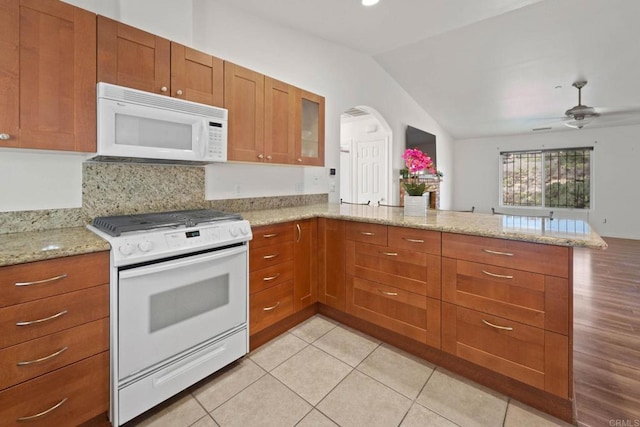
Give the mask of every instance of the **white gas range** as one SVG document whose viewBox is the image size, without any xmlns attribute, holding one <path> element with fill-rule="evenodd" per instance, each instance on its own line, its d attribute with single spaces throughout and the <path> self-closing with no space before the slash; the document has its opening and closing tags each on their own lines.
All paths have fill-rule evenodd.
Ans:
<svg viewBox="0 0 640 427">
<path fill-rule="evenodd" d="M 195 210 L 117 216 L 96 218 L 88 228 L 111 243 L 111 422 L 117 427 L 242 356 L 248 352 L 248 242 L 252 237 L 250 225 L 238 215 L 212 210 Z"/>
</svg>

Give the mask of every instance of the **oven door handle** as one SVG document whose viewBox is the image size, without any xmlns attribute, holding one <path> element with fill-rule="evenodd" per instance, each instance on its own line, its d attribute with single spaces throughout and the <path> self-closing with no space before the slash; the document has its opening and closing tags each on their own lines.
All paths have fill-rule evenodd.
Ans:
<svg viewBox="0 0 640 427">
<path fill-rule="evenodd" d="M 247 245 L 242 245 L 237 247 L 216 251 L 190 257 L 186 257 L 181 259 L 168 261 L 141 267 L 134 268 L 120 271 L 119 274 L 120 279 L 124 279 L 146 275 L 171 270 L 182 267 L 187 267 L 202 263 L 209 262 L 241 254 L 247 252 Z"/>
</svg>

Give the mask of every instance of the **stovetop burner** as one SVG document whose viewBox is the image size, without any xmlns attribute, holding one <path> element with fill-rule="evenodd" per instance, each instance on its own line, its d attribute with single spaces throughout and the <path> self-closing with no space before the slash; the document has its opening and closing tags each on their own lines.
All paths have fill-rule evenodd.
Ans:
<svg viewBox="0 0 640 427">
<path fill-rule="evenodd" d="M 91 224 L 96 228 L 110 235 L 115 237 L 127 232 L 150 230 L 168 227 L 193 227 L 199 224 L 227 220 L 242 220 L 241 214 L 231 213 L 209 209 L 197 209 L 195 210 L 189 210 L 165 212 L 98 217 L 95 217 Z"/>
</svg>

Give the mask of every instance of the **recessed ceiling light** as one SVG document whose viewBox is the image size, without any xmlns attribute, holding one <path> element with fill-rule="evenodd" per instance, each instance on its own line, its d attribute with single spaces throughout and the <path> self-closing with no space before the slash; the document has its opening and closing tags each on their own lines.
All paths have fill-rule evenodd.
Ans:
<svg viewBox="0 0 640 427">
<path fill-rule="evenodd" d="M 379 0 L 362 0 L 362 5 L 367 6 L 371 6 L 377 4 Z"/>
</svg>

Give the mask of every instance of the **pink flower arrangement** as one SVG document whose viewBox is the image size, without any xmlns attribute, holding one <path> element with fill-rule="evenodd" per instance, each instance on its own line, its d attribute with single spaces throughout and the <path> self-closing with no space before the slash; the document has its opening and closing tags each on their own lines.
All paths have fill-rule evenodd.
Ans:
<svg viewBox="0 0 640 427">
<path fill-rule="evenodd" d="M 437 173 L 433 166 L 433 162 L 430 157 L 417 148 L 413 149 L 408 149 L 403 153 L 402 157 L 410 174 L 408 180 L 404 185 L 407 193 L 412 196 L 420 196 L 424 194 L 426 186 L 425 182 L 419 184 L 419 172 L 426 170 L 433 174 Z"/>
</svg>

